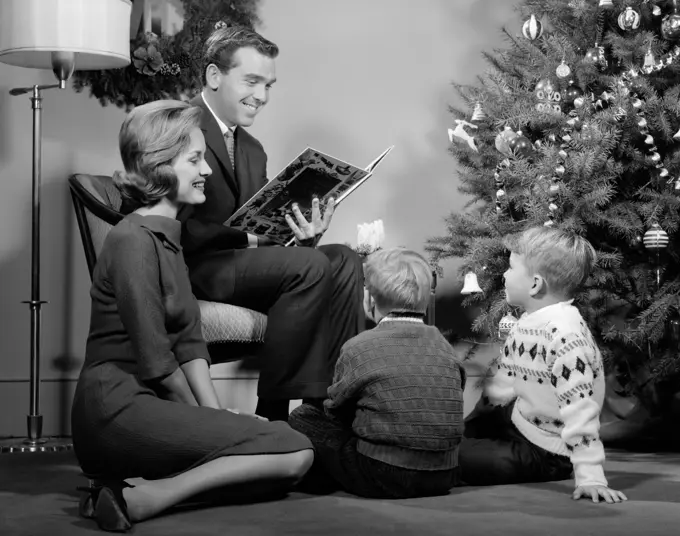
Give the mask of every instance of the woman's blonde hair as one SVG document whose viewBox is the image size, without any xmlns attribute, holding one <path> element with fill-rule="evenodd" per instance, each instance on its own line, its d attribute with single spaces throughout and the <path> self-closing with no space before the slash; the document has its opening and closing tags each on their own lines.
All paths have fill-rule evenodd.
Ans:
<svg viewBox="0 0 680 536">
<path fill-rule="evenodd" d="M 177 178 L 172 165 L 175 159 L 188 147 L 192 130 L 200 126 L 201 109 L 188 103 L 175 100 L 159 100 L 136 107 L 126 117 L 121 127 L 119 135 L 119 146 L 125 172 L 116 172 L 113 177 L 114 182 L 125 199 L 138 207 L 154 205 L 165 196 L 174 197 L 177 192 Z"/>
<path fill-rule="evenodd" d="M 411 250 L 400 248 L 392 248 L 375 252 L 368 256 L 364 266 L 365 286 L 380 311 L 386 313 L 399 311 L 425 313 L 429 304 L 432 279 L 431 268 L 423 256 Z"/>
</svg>

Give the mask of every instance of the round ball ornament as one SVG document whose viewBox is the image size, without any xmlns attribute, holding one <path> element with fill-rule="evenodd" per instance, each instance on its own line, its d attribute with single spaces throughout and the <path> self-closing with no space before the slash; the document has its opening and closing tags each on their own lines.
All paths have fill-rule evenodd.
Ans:
<svg viewBox="0 0 680 536">
<path fill-rule="evenodd" d="M 534 147 L 530 140 L 526 137 L 519 131 L 517 135 L 513 140 L 509 142 L 509 146 L 511 150 L 515 155 L 520 156 L 526 158 L 530 157 L 534 152 Z"/>
<path fill-rule="evenodd" d="M 635 10 L 631 7 L 627 7 L 618 17 L 618 23 L 619 27 L 623 30 L 636 30 L 640 25 L 641 20 L 640 13 Z"/>
<path fill-rule="evenodd" d="M 664 38 L 670 41 L 674 41 L 680 39 L 680 14 L 676 13 L 666 16 L 663 20 L 661 26 L 661 33 Z"/>
<path fill-rule="evenodd" d="M 542 34 L 543 30 L 543 26 L 541 22 L 532 14 L 529 19 L 523 25 L 522 31 L 525 38 L 529 40 L 533 41 L 539 38 Z"/>
<path fill-rule="evenodd" d="M 600 64 L 605 62 L 603 53 L 601 49 L 597 47 L 592 47 L 594 48 L 589 49 L 586 54 L 584 58 L 584 62 L 588 64 L 595 65 Z"/>
<path fill-rule="evenodd" d="M 495 145 L 497 150 L 501 153 L 509 157 L 512 151 L 511 150 L 509 144 L 518 135 L 509 127 L 505 127 L 505 129 L 496 136 L 495 141 Z"/>
<path fill-rule="evenodd" d="M 571 75 L 571 71 L 570 67 L 566 64 L 564 60 L 563 59 L 561 63 L 556 69 L 556 74 L 559 78 L 563 79 L 568 77 Z"/>
<path fill-rule="evenodd" d="M 506 315 L 499 321 L 498 334 L 500 339 L 504 339 L 508 336 L 512 329 L 518 321 L 518 319 L 512 315 Z"/>
<path fill-rule="evenodd" d="M 661 228 L 659 224 L 655 223 L 651 227 L 645 234 L 643 238 L 643 242 L 646 249 L 651 250 L 659 250 L 667 248 L 669 243 L 669 238 L 667 233 Z"/>
<path fill-rule="evenodd" d="M 536 97 L 542 100 L 546 98 L 548 93 L 552 93 L 554 91 L 554 87 L 552 83 L 549 79 L 543 79 L 538 81 L 535 87 L 534 92 Z"/>
<path fill-rule="evenodd" d="M 573 104 L 576 99 L 583 96 L 583 91 L 577 86 L 570 84 L 568 88 L 564 92 L 563 99 L 565 103 L 569 104 Z"/>
</svg>

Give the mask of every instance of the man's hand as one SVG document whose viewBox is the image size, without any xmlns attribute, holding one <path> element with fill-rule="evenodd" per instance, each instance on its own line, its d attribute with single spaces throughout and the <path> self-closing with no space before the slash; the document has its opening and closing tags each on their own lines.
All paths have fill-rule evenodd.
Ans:
<svg viewBox="0 0 680 536">
<path fill-rule="evenodd" d="M 573 499 L 576 500 L 591 497 L 593 502 L 598 503 L 600 498 L 604 499 L 608 503 L 616 503 L 626 501 L 627 497 L 621 492 L 609 488 L 605 486 L 593 485 L 584 485 L 576 488 L 573 494 Z"/>
<path fill-rule="evenodd" d="M 335 202 L 333 198 L 329 199 L 322 217 L 321 213 L 319 198 L 312 199 L 312 215 L 310 223 L 307 221 L 300 210 L 297 203 L 293 204 L 292 210 L 297 222 L 293 220 L 293 218 L 290 214 L 286 214 L 285 218 L 295 236 L 296 245 L 300 246 L 315 247 L 329 226 L 334 212 Z"/>
</svg>

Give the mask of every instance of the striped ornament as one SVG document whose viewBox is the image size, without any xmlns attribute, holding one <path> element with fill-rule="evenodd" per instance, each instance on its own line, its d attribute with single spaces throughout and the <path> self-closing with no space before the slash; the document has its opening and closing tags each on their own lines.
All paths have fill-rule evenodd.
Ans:
<svg viewBox="0 0 680 536">
<path fill-rule="evenodd" d="M 532 41 L 538 39 L 542 34 L 543 30 L 543 26 L 541 22 L 532 14 L 529 20 L 526 21 L 523 26 L 523 33 L 524 37 Z"/>
<path fill-rule="evenodd" d="M 651 227 L 645 234 L 643 238 L 643 242 L 646 249 L 650 249 L 654 250 L 667 248 L 669 243 L 669 238 L 667 233 L 656 223 L 651 226 Z"/>
</svg>

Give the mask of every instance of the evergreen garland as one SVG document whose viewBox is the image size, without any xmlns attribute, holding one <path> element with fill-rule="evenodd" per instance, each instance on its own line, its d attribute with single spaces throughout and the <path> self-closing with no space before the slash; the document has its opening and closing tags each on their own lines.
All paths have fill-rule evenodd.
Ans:
<svg viewBox="0 0 680 536">
<path fill-rule="evenodd" d="M 126 68 L 95 71 L 76 71 L 73 78 L 73 88 L 78 93 L 89 87 L 90 95 L 98 99 L 104 107 L 110 103 L 128 110 L 138 105 L 161 99 L 189 99 L 200 91 L 202 82 L 202 54 L 204 42 L 218 24 L 236 24 L 254 29 L 260 22 L 258 11 L 260 0 L 182 0 L 184 11 L 184 27 L 174 36 L 140 32 L 130 43 L 131 63 Z"/>
</svg>

